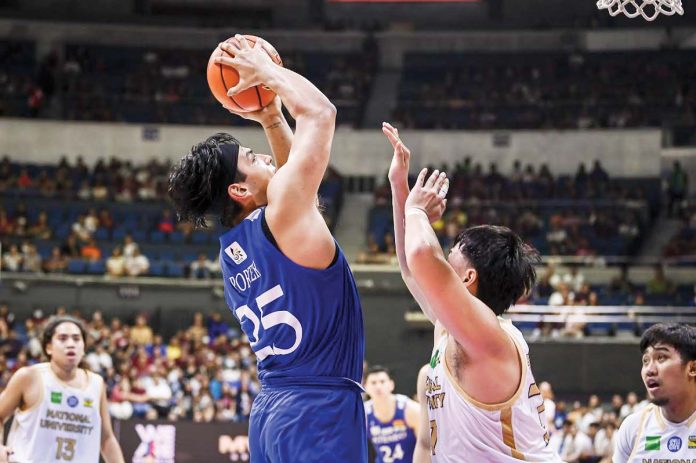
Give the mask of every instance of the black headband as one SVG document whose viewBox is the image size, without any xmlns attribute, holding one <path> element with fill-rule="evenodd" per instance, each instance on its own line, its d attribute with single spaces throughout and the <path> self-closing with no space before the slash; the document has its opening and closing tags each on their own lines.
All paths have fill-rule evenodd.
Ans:
<svg viewBox="0 0 696 463">
<path fill-rule="evenodd" d="M 219 157 L 222 165 L 222 171 L 220 175 L 217 187 L 221 190 L 219 195 L 208 210 L 208 212 L 217 214 L 221 213 L 229 198 L 227 194 L 227 189 L 229 185 L 235 183 L 237 172 L 237 168 L 239 149 L 238 143 L 226 143 L 218 145 L 221 153 Z"/>
</svg>

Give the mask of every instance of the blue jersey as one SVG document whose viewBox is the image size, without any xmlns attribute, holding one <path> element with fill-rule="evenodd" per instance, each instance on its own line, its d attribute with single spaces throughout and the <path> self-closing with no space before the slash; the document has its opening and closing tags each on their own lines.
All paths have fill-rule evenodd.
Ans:
<svg viewBox="0 0 696 463">
<path fill-rule="evenodd" d="M 396 407 L 395 414 L 389 422 L 381 422 L 375 415 L 372 401 L 366 402 L 365 406 L 368 434 L 376 453 L 375 463 L 412 463 L 416 441 L 416 437 L 412 428 L 407 425 L 406 418 L 406 409 L 408 398 L 402 395 L 396 395 Z"/>
<path fill-rule="evenodd" d="M 357 383 L 361 381 L 364 352 L 364 339 L 362 313 L 355 281 L 343 252 L 336 246 L 337 257 L 327 269 L 320 270 L 307 268 L 293 262 L 270 241 L 263 228 L 265 208 L 259 208 L 239 224 L 221 236 L 220 264 L 222 268 L 226 303 L 240 323 L 243 331 L 247 335 L 258 362 L 258 374 L 262 384 L 284 379 L 303 378 L 311 382 L 313 377 L 320 381 L 323 377 L 346 378 Z"/>
</svg>

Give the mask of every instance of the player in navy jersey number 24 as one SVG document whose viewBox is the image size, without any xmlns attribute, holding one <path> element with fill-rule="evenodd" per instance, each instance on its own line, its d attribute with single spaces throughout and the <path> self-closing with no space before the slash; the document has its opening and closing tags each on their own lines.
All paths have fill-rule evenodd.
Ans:
<svg viewBox="0 0 696 463">
<path fill-rule="evenodd" d="M 389 372 L 385 367 L 373 366 L 366 372 L 365 388 L 370 398 L 365 405 L 368 435 L 376 453 L 375 463 L 412 463 L 418 430 L 418 425 L 420 418 L 420 409 L 419 404 L 404 395 L 394 393 L 395 384 Z"/>
<path fill-rule="evenodd" d="M 329 160 L 335 125 L 335 107 L 312 83 L 294 72 L 276 65 L 262 48 L 262 39 L 252 48 L 241 35 L 221 46 L 231 56 L 218 59 L 221 64 L 234 67 L 240 74 L 240 84 L 229 90 L 231 94 L 262 83 L 271 88 L 281 99 L 260 111 L 241 115 L 262 124 L 274 157 L 253 152 L 228 134 L 217 134 L 194 146 L 170 174 L 169 192 L 180 218 L 203 226 L 207 214 L 215 214 L 229 230 L 220 236 L 220 255 L 226 301 L 250 341 L 257 358 L 261 391 L 252 405 L 249 433 L 251 463 L 320 462 L 367 462 L 365 418 L 360 385 L 364 347 L 362 313 L 356 286 L 345 256 L 333 238 L 317 207 L 317 192 Z M 297 123 L 294 135 L 281 111 L 281 101 Z"/>
</svg>

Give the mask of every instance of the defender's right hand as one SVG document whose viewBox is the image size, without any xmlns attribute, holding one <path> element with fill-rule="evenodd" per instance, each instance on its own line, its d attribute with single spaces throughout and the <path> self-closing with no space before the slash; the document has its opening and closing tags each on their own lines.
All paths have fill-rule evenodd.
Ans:
<svg viewBox="0 0 696 463">
<path fill-rule="evenodd" d="M 392 185 L 403 186 L 404 183 L 408 189 L 408 176 L 410 161 L 410 151 L 401 140 L 397 129 L 387 122 L 383 122 L 382 126 L 382 130 L 394 149 L 394 153 L 390 167 L 388 177 Z"/>
</svg>

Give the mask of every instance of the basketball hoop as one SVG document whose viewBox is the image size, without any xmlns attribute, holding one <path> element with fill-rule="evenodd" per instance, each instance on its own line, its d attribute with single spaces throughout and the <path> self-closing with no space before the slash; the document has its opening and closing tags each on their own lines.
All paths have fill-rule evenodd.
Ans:
<svg viewBox="0 0 696 463">
<path fill-rule="evenodd" d="M 684 13 L 681 0 L 597 0 L 597 7 L 600 9 L 607 9 L 611 16 L 616 16 L 620 14 L 624 14 L 630 18 L 641 16 L 648 21 L 653 21 L 659 14 L 672 15 L 676 13 L 680 15 Z"/>
</svg>

